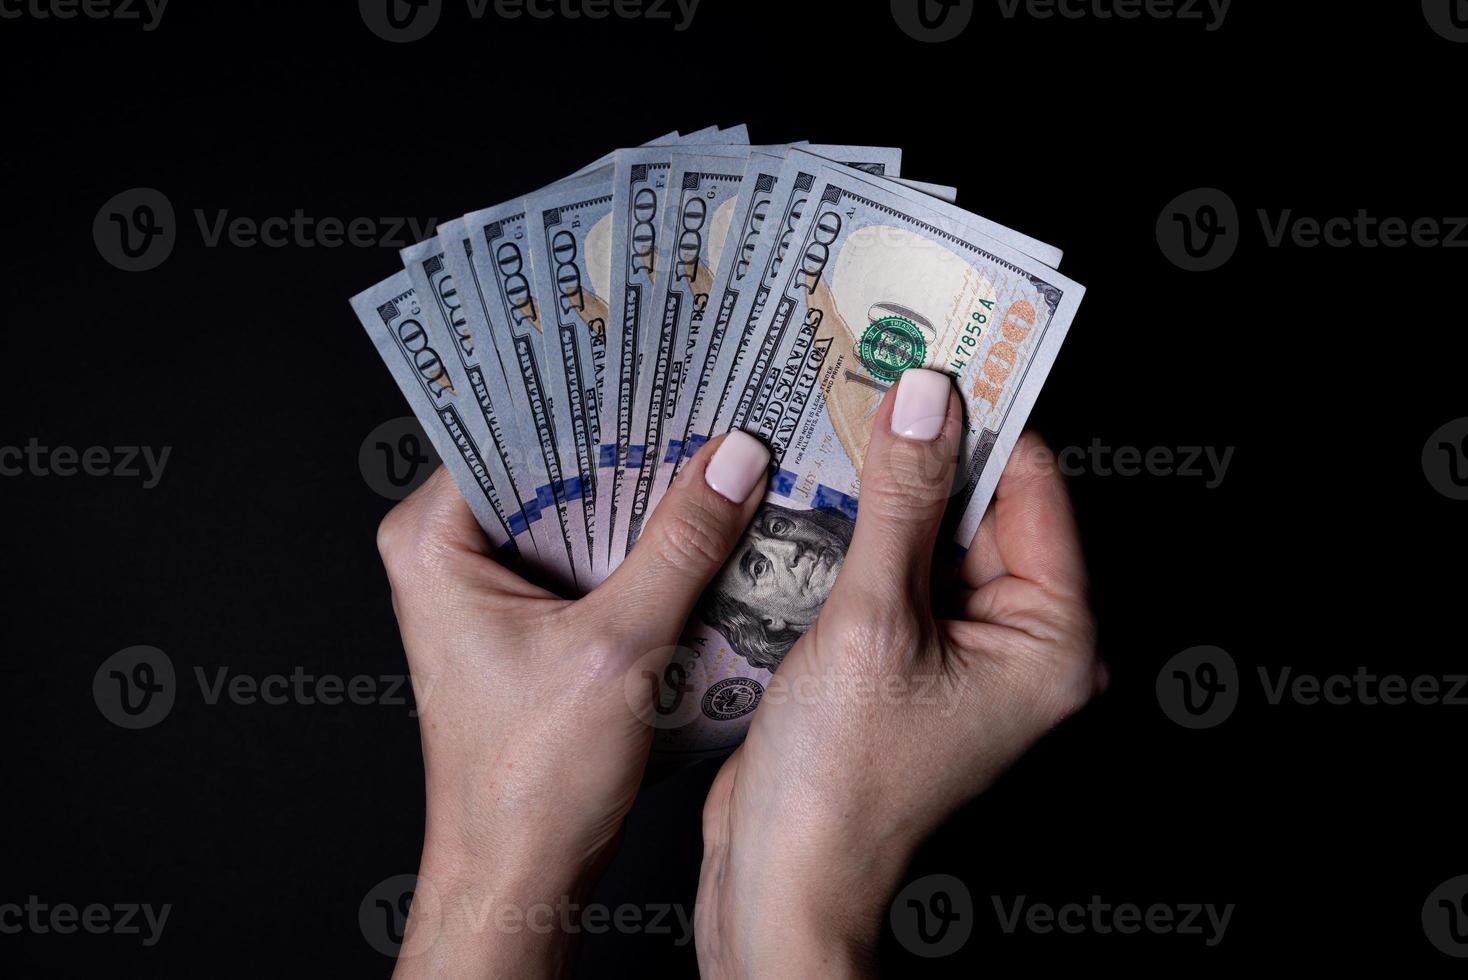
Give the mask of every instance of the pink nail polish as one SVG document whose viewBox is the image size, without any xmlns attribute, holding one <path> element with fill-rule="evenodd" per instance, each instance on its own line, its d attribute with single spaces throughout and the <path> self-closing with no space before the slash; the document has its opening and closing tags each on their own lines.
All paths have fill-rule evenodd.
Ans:
<svg viewBox="0 0 1468 980">
<path fill-rule="evenodd" d="M 730 432 L 708 463 L 705 472 L 705 482 L 717 493 L 736 504 L 742 504 L 757 485 L 763 482 L 770 459 L 770 452 L 758 439 L 743 431 L 735 430 Z"/>
<path fill-rule="evenodd" d="M 940 372 L 925 369 L 914 368 L 903 371 L 898 382 L 898 389 L 891 419 L 892 432 L 901 437 L 917 441 L 931 441 L 941 432 L 946 418 L 952 384 L 948 376 Z"/>
</svg>

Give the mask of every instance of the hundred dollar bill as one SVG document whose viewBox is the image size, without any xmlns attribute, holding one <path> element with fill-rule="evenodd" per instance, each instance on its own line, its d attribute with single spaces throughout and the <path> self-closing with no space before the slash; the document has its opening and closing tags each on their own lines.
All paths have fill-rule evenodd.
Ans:
<svg viewBox="0 0 1468 980">
<path fill-rule="evenodd" d="M 531 233 L 529 239 L 533 289 L 542 317 L 543 360 L 547 373 L 561 465 L 584 489 L 579 500 L 586 526 L 588 551 L 596 554 L 596 475 L 605 366 L 606 303 L 611 267 L 609 240 L 613 151 L 567 178 L 530 195 L 525 203 Z M 680 139 L 676 131 L 642 145 L 659 146 L 675 143 Z M 581 577 L 581 588 L 592 588 L 598 581 L 589 572 Z M 589 234 L 592 253 L 583 248 L 578 236 Z"/>
<path fill-rule="evenodd" d="M 595 524 L 607 530 L 605 543 L 599 538 L 593 579 L 600 581 L 626 555 L 629 518 L 627 473 L 640 471 L 644 446 L 634 443 L 634 433 L 646 430 L 646 418 L 634 419 L 635 394 L 641 386 L 646 332 L 654 297 L 659 231 L 672 152 L 667 146 L 618 150 L 614 167 L 611 302 L 607 347 L 608 369 L 604 391 L 604 444 L 612 444 L 610 472 L 598 472 L 598 486 L 604 488 Z M 747 141 L 743 126 L 704 137 L 695 134 L 680 140 L 679 146 Z"/>
<path fill-rule="evenodd" d="M 681 452 L 681 441 L 674 445 L 668 440 L 668 430 L 675 415 L 691 338 L 701 331 L 717 259 L 714 250 L 723 248 L 750 148 L 742 146 L 738 155 L 723 155 L 712 152 L 680 152 L 672 154 L 658 254 L 653 267 L 660 273 L 654 293 L 658 300 L 648 314 L 641 355 L 641 373 L 634 394 L 632 439 L 644 447 L 640 468 L 627 467 L 627 549 L 633 546 L 661 488 Z"/>
<path fill-rule="evenodd" d="M 777 298 L 766 316 L 772 324 L 785 319 L 797 325 L 777 357 L 778 373 L 772 396 L 756 420 L 757 433 L 768 441 L 792 499 L 814 501 L 843 492 L 854 501 L 873 414 L 887 387 L 909 366 L 944 371 L 955 379 L 966 408 L 957 490 L 949 510 L 960 515 L 955 541 L 966 550 L 1084 294 L 1084 289 L 1043 263 L 987 236 L 987 223 L 936 202 L 919 203 L 829 165 L 818 174 L 811 210 L 798 233 L 800 260 L 783 273 Z"/>
<path fill-rule="evenodd" d="M 716 285 L 720 295 L 716 326 L 710 337 L 720 338 L 713 362 L 705 368 L 701 389 L 692 402 L 686 446 L 693 452 L 710 437 L 741 425 L 752 406 L 755 391 L 745 392 L 754 382 L 755 360 L 771 355 L 754 328 L 764 307 L 794 224 L 799 221 L 814 175 L 815 160 L 835 160 L 864 171 L 895 175 L 900 165 L 900 149 L 876 147 L 821 147 L 821 154 L 797 156 L 793 149 L 775 167 L 772 161 L 761 161 L 760 168 L 749 180 L 751 198 L 737 251 L 730 255 L 731 262 Z"/>
<path fill-rule="evenodd" d="M 773 282 L 765 320 L 792 324 L 798 340 L 782 365 L 775 395 L 756 423 L 757 432 L 770 442 L 776 469 L 763 505 L 725 567 L 701 599 L 665 677 L 654 745 L 665 756 L 729 748 L 741 739 L 775 669 L 815 619 L 838 574 L 853 534 L 860 495 L 860 475 L 877 402 L 902 371 L 915 366 L 943 370 L 955 379 L 967 412 L 951 513 L 962 513 L 956 537 L 966 547 L 1081 300 L 1083 289 L 1050 267 L 987 236 L 982 219 L 959 220 L 940 205 L 908 199 L 883 182 L 859 181 L 840 168 L 822 166 L 814 175 L 808 207 L 792 233 L 790 256 Z"/>
<path fill-rule="evenodd" d="M 570 590 L 575 584 L 568 547 L 555 512 L 547 513 L 540 507 L 541 489 L 549 484 L 534 417 L 531 413 L 512 344 L 497 345 L 488 319 L 486 285 L 472 262 L 473 244 L 467 222 L 461 218 L 440 226 L 438 239 L 448 276 L 454 281 L 463 325 L 456 327 L 455 349 L 472 386 L 484 385 L 489 400 L 498 408 L 497 417 L 504 436 L 509 473 L 524 512 L 534 517 L 531 530 L 537 548 L 536 565 L 557 589 Z"/>
<path fill-rule="evenodd" d="M 518 554 L 535 555 L 535 545 L 498 454 L 475 438 L 465 416 L 476 409 L 465 403 L 466 384 L 463 376 L 430 338 L 429 323 L 438 316 L 434 308 L 422 305 L 404 271 L 352 298 L 352 307 L 498 554 L 509 559 Z M 431 333 L 444 336 L 441 324 Z"/>
<path fill-rule="evenodd" d="M 519 403 L 518 407 L 534 425 L 532 449 L 543 463 L 547 482 L 536 489 L 540 510 L 554 515 L 563 537 L 576 590 L 584 591 L 590 587 L 590 553 L 582 495 L 591 491 L 576 474 L 574 466 L 564 466 L 551 398 L 550 378 L 542 338 L 541 316 L 532 286 L 525 199 L 518 199 L 464 216 L 471 242 L 470 261 L 484 291 L 486 316 L 496 347 L 505 354 L 507 380 Z"/>
<path fill-rule="evenodd" d="M 759 280 L 745 325 L 748 341 L 724 382 L 724 391 L 715 416 L 713 432 L 721 432 L 733 428 L 746 428 L 768 395 L 774 354 L 787 339 L 788 321 L 765 319 L 770 291 L 782 274 L 782 266 L 819 170 L 833 162 L 797 149 L 787 155 L 778 184 L 784 188 L 778 223 L 763 235 L 754 261 Z M 977 216 L 970 216 L 990 236 L 1048 264 L 1058 263 L 1062 254 L 1054 247 Z M 939 203 L 921 191 L 904 186 L 888 184 L 890 194 L 924 207 Z"/>
<path fill-rule="evenodd" d="M 610 282 L 612 171 L 608 166 L 577 177 L 570 178 L 529 196 L 525 203 L 529 233 L 528 241 L 533 290 L 538 303 L 546 353 L 544 358 L 563 472 L 585 489 L 579 500 L 586 529 L 587 556 L 591 555 L 597 535 L 595 498 L 601 425 L 598 394 L 605 374 L 605 338 Z M 586 587 L 591 588 L 596 581 L 588 558 Z"/>
<path fill-rule="evenodd" d="M 472 404 L 474 411 L 466 409 L 465 418 L 470 433 L 485 455 L 493 453 L 509 480 L 507 505 L 531 528 L 531 548 L 522 550 L 522 556 L 538 568 L 540 564 L 535 533 L 541 517 L 537 502 L 520 490 L 526 485 L 525 474 L 515 472 L 519 466 L 514 447 L 507 441 L 502 415 L 508 411 L 508 392 L 497 357 L 490 357 L 488 370 L 478 362 L 465 311 L 465 299 L 448 269 L 439 239 L 435 237 L 402 250 L 400 256 L 419 302 L 431 307 L 438 315 L 421 318 L 431 346 L 447 356 L 451 350 L 458 360 L 459 373 L 467 383 L 459 394 L 465 406 Z"/>
<path fill-rule="evenodd" d="M 653 507 L 660 500 L 684 459 L 691 457 L 710 435 L 697 429 L 694 420 L 702 417 L 730 323 L 738 312 L 751 257 L 769 211 L 784 158 L 794 144 L 780 147 L 754 147 L 737 183 L 738 195 L 724 205 L 713 233 L 708 240 L 708 266 L 713 280 L 708 292 L 697 300 L 702 314 L 690 325 L 682 369 L 682 389 L 673 399 L 663 456 L 652 491 Z M 846 161 L 880 175 L 895 177 L 900 169 L 901 150 L 893 148 L 798 144 L 800 148 L 828 159 Z M 722 363 L 732 364 L 732 350 Z M 674 184 L 681 182 L 675 173 Z"/>
</svg>

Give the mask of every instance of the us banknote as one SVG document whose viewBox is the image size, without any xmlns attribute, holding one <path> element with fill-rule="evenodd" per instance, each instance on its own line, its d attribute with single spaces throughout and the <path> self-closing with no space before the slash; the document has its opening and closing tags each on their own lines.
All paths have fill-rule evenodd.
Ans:
<svg viewBox="0 0 1468 980">
<path fill-rule="evenodd" d="M 591 571 L 587 521 L 581 497 L 592 490 L 562 458 L 551 394 L 551 383 L 543 340 L 541 317 L 532 285 L 533 271 L 529 254 L 529 231 L 524 198 L 465 215 L 471 245 L 470 260 L 484 291 L 486 316 L 494 342 L 506 362 L 505 374 L 520 409 L 532 423 L 534 442 L 525 448 L 540 458 L 547 482 L 536 489 L 541 512 L 553 514 L 563 537 L 576 590 L 590 589 Z"/>
<path fill-rule="evenodd" d="M 673 395 L 657 478 L 652 487 L 652 506 L 662 497 L 683 460 L 693 456 L 709 435 L 696 427 L 718 373 L 717 364 L 731 365 L 737 352 L 733 350 L 721 360 L 730 323 L 745 307 L 740 304 L 751 261 L 772 204 L 785 154 L 797 146 L 823 158 L 846 161 L 880 175 L 896 177 L 900 169 L 901 150 L 893 148 L 793 144 L 775 147 L 754 147 L 737 182 L 738 193 L 731 202 L 722 203 L 717 229 L 701 242 L 707 253 L 705 266 L 712 280 L 706 294 L 693 293 L 702 313 L 689 329 L 681 373 L 681 390 Z M 681 182 L 675 173 L 674 185 Z"/>
<path fill-rule="evenodd" d="M 683 447 L 669 439 L 688 359 L 703 327 L 718 254 L 725 243 L 749 149 L 736 155 L 682 152 L 672 154 L 660 243 L 654 267 L 659 273 L 643 342 L 642 369 L 634 394 L 633 440 L 644 447 L 640 468 L 628 467 L 628 549 L 637 541 L 642 526 Z"/>
<path fill-rule="evenodd" d="M 467 221 L 461 218 L 440 226 L 438 241 L 449 277 L 455 285 L 463 321 L 459 342 L 455 345 L 466 375 L 485 384 L 488 398 L 493 404 L 507 406 L 497 414 L 506 443 L 509 472 L 523 510 L 535 517 L 531 530 L 537 549 L 540 572 L 557 588 L 572 589 L 575 585 L 569 546 L 554 511 L 541 508 L 542 490 L 549 482 L 534 414 L 530 410 L 512 344 L 497 345 L 487 314 L 486 284 L 472 262 L 473 242 Z"/>
<path fill-rule="evenodd" d="M 775 352 L 789 339 L 790 322 L 767 317 L 770 290 L 785 270 L 784 263 L 818 172 L 832 161 L 800 150 L 792 150 L 786 157 L 780 176 L 789 193 L 781 224 L 769 232 L 757 258 L 760 280 L 746 325 L 750 342 L 725 381 L 725 391 L 713 429 L 747 428 L 770 395 Z M 1062 254 L 1053 247 L 978 216 L 953 208 L 993 238 L 1040 258 L 1042 262 L 1058 263 Z M 917 205 L 947 207 L 920 190 L 888 182 L 888 193 Z M 855 172 L 865 172 L 858 168 L 848 168 Z"/>
<path fill-rule="evenodd" d="M 666 146 L 617 151 L 614 171 L 611 306 L 608 339 L 608 373 L 604 393 L 607 434 L 615 439 L 609 472 L 598 473 L 598 485 L 602 487 L 596 524 L 608 530 L 605 546 L 599 541 L 597 560 L 602 563 L 592 575 L 599 581 L 626 556 L 631 519 L 630 488 L 641 468 L 644 446 L 633 437 L 646 429 L 646 415 L 634 417 L 638 405 L 647 406 L 646 395 L 639 401 L 636 393 L 646 385 L 643 361 L 647 354 L 645 334 L 655 297 L 656 263 L 671 153 Z M 677 145 L 747 145 L 747 134 L 742 126 L 712 134 L 701 142 L 691 135 Z"/>
<path fill-rule="evenodd" d="M 529 242 L 534 296 L 543 317 L 541 339 L 562 470 L 572 474 L 582 491 L 579 501 L 586 525 L 587 546 L 594 556 L 596 545 L 596 476 L 605 371 L 606 309 L 611 264 L 609 240 L 613 152 L 608 154 L 566 178 L 528 196 L 524 202 L 531 232 Z M 676 131 L 642 145 L 657 146 L 677 143 L 680 138 Z M 590 568 L 580 578 L 585 589 L 599 583 Z M 699 139 L 717 134 L 716 126 L 689 137 Z"/>
<path fill-rule="evenodd" d="M 713 435 L 744 426 L 764 375 L 756 370 L 768 362 L 771 340 L 755 336 L 755 329 L 784 256 L 795 224 L 800 220 L 814 175 L 811 171 L 829 159 L 881 174 L 899 167 L 900 150 L 875 147 L 848 147 L 826 151 L 837 155 L 830 157 L 811 153 L 789 160 L 798 150 L 783 156 L 777 169 L 761 171 L 752 187 L 761 187 L 762 216 L 759 233 L 741 243 L 738 257 L 722 287 L 727 291 L 732 288 L 733 295 L 721 297 L 720 317 L 726 320 L 721 350 L 709 372 L 708 389 L 697 403 L 689 424 L 692 433 L 687 440 L 694 447 Z"/>
<path fill-rule="evenodd" d="M 452 345 L 508 472 L 522 511 L 531 525 L 536 564 L 554 586 L 572 590 L 576 583 L 571 568 L 570 550 L 558 521 L 543 521 L 538 494 L 550 483 L 541 453 L 527 450 L 539 444 L 533 414 L 526 409 L 525 399 L 514 397 L 524 386 L 510 386 L 502 353 L 493 343 L 487 316 L 484 289 L 471 260 L 473 245 L 465 218 L 441 225 L 438 238 L 405 249 L 401 255 L 419 296 L 432 296 L 452 335 Z M 583 169 L 580 173 L 609 165 L 613 154 Z M 675 131 L 653 141 L 650 145 L 677 141 L 678 135 Z M 510 369 L 518 371 L 518 363 L 510 362 Z"/>
<path fill-rule="evenodd" d="M 528 244 L 533 290 L 539 309 L 545 353 L 543 362 L 547 377 L 563 476 L 583 489 L 576 506 L 581 508 L 586 534 L 586 587 L 596 584 L 591 557 L 597 535 L 595 498 L 601 427 L 598 391 L 604 381 L 606 350 L 605 340 L 610 282 L 612 172 L 609 166 L 562 181 L 527 197 L 525 204 L 529 233 Z"/>
<path fill-rule="evenodd" d="M 451 351 L 466 385 L 458 395 L 477 410 L 464 412 L 470 434 L 485 454 L 493 453 L 509 480 L 509 491 L 515 508 L 530 528 L 531 549 L 521 549 L 525 559 L 540 565 L 539 542 L 535 540 L 541 515 L 536 499 L 521 490 L 528 484 L 517 457 L 519 447 L 508 439 L 503 421 L 509 412 L 508 389 L 497 356 L 491 356 L 485 366 L 477 357 L 465 310 L 466 297 L 461 295 L 446 263 L 439 239 L 435 237 L 402 250 L 400 256 L 420 304 L 430 306 L 438 315 L 422 317 L 430 345 L 449 358 Z"/>
<path fill-rule="evenodd" d="M 476 439 L 466 419 L 478 408 L 466 403 L 467 384 L 441 343 L 446 334 L 441 325 L 430 331 L 429 325 L 438 315 L 433 307 L 422 304 L 405 270 L 352 298 L 353 309 L 413 410 L 495 549 L 504 557 L 537 555 L 527 523 L 497 452 Z"/>
</svg>

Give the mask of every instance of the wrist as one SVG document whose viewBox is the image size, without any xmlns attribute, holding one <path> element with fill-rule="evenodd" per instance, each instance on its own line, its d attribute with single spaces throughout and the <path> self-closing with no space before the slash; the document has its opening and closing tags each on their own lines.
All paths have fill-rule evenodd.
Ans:
<svg viewBox="0 0 1468 980">
<path fill-rule="evenodd" d="M 554 977 L 570 974 L 577 926 L 575 914 L 590 888 L 590 875 L 582 868 L 569 866 L 561 856 L 547 857 L 544 852 L 508 854 L 502 862 L 482 851 L 468 856 L 460 849 L 447 847 L 431 838 L 426 843 L 395 977 L 484 976 Z"/>
<path fill-rule="evenodd" d="M 912 851 L 905 847 L 872 847 L 853 842 L 846 848 L 825 848 L 806 841 L 801 849 L 775 844 L 760 850 L 732 846 L 708 850 L 701 870 L 697 937 L 699 958 L 705 977 L 782 976 L 862 977 L 875 975 L 876 952 L 891 900 Z"/>
</svg>

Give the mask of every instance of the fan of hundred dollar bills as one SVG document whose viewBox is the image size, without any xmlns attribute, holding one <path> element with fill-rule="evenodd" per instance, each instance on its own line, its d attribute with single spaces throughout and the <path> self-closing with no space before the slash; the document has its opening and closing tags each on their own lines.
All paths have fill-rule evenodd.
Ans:
<svg viewBox="0 0 1468 980">
<path fill-rule="evenodd" d="M 581 594 L 600 583 L 626 556 L 681 464 L 711 437 L 737 427 L 755 434 L 771 448 L 773 473 L 766 502 L 726 569 L 701 601 L 667 676 L 675 695 L 658 708 L 656 749 L 665 754 L 703 754 L 738 744 L 775 668 L 817 615 L 838 569 L 823 555 L 844 554 L 854 529 L 862 464 L 874 413 L 885 391 L 907 367 L 929 367 L 956 378 L 967 416 L 951 509 L 958 549 L 967 547 L 1085 291 L 1057 272 L 1061 251 L 953 206 L 954 189 L 900 179 L 900 149 L 810 144 L 750 146 L 744 126 L 669 136 L 612 154 L 541 190 L 441 225 L 438 236 L 402 251 L 404 270 L 352 299 L 353 307 L 492 543 L 567 595 Z M 812 565 L 805 575 L 744 575 L 761 549 L 791 551 Z"/>
</svg>

